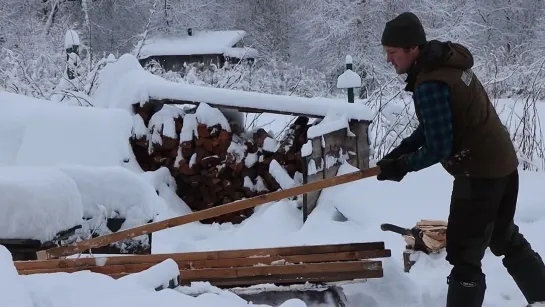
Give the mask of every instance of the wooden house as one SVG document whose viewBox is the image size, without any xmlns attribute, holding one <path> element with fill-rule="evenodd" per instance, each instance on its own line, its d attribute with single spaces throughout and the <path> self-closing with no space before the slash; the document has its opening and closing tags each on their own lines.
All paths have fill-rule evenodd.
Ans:
<svg viewBox="0 0 545 307">
<path fill-rule="evenodd" d="M 256 49 L 244 46 L 243 42 L 246 35 L 246 31 L 238 30 L 214 31 L 195 31 L 189 28 L 186 35 L 148 37 L 137 55 L 138 59 L 143 67 L 152 60 L 157 61 L 165 70 L 176 71 L 178 72 L 183 70 L 184 63 L 190 64 L 195 63 L 214 64 L 221 68 L 226 62 L 237 63 L 241 60 L 253 62 L 258 53 Z"/>
</svg>

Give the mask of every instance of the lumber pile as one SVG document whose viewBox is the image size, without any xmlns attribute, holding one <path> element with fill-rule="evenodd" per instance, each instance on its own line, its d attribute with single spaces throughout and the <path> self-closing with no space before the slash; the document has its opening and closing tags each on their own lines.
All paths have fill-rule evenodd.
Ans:
<svg viewBox="0 0 545 307">
<path fill-rule="evenodd" d="M 220 110 L 203 104 L 191 109 L 182 109 L 173 105 L 164 104 L 164 101 L 150 100 L 147 104 L 133 106 L 135 127 L 130 141 L 137 161 L 144 171 L 154 171 L 161 167 L 167 167 L 176 181 L 178 195 L 193 211 L 197 211 L 272 192 L 289 185 L 302 182 L 303 162 L 300 151 L 305 140 L 308 118 L 300 117 L 291 125 L 282 140 L 276 140 L 275 136 L 262 129 L 251 131 L 245 131 L 236 120 L 228 120 Z M 254 211 L 252 209 L 203 221 L 204 223 L 215 222 L 240 222 Z M 284 172 L 280 181 L 270 169 L 273 163 L 276 170 L 279 164 Z"/>
<path fill-rule="evenodd" d="M 184 253 L 145 255 L 123 256 L 100 258 L 74 258 L 28 261 L 15 261 L 15 267 L 21 275 L 61 272 L 75 272 L 85 270 L 108 275 L 114 278 L 120 278 L 149 269 L 168 260 L 175 262 L 179 270 L 179 285 L 186 285 L 198 281 L 206 281 L 217 287 L 225 288 L 240 287 L 270 283 L 281 285 L 289 284 L 333 282 L 372 278 L 379 278 L 383 276 L 382 262 L 375 258 L 383 258 L 392 256 L 390 250 L 386 249 L 383 242 L 368 242 L 362 243 L 281 247 L 272 248 L 215 251 Z"/>
</svg>

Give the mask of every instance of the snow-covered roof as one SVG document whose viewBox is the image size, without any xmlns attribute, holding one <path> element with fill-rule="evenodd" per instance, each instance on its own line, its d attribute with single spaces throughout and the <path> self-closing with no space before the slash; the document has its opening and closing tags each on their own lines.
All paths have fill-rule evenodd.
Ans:
<svg viewBox="0 0 545 307">
<path fill-rule="evenodd" d="M 146 39 L 137 58 L 142 59 L 152 56 L 171 55 L 186 55 L 209 54 L 241 54 L 240 48 L 234 48 L 234 45 L 246 36 L 246 32 L 242 30 L 227 30 L 223 31 L 194 31 L 192 35 L 174 36 L 162 36 L 150 37 Z M 254 48 L 243 47 L 242 51 L 246 51 L 246 56 L 256 56 L 257 52 Z"/>
<path fill-rule="evenodd" d="M 150 99 L 159 99 L 183 101 L 187 103 L 195 102 L 208 104 L 213 107 L 238 109 L 242 110 L 271 113 L 294 115 L 306 115 L 312 117 L 324 117 L 330 113 L 343 114 L 349 119 L 370 121 L 373 117 L 373 112 L 358 100 L 354 103 L 348 103 L 346 99 L 297 97 L 228 89 L 199 86 L 168 81 L 143 69 L 135 57 L 129 54 L 124 54 L 115 62 L 107 65 L 101 73 L 99 86 L 93 98 L 93 103 L 95 107 L 121 108 L 132 112 L 132 105 L 137 103 L 144 104 Z"/>
</svg>

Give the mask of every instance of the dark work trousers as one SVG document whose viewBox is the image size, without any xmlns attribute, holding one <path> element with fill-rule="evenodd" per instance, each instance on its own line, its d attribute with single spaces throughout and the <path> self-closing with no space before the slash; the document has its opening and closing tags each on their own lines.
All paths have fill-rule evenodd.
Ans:
<svg viewBox="0 0 545 307">
<path fill-rule="evenodd" d="M 496 256 L 506 256 L 518 254 L 531 250 L 531 246 L 519 231 L 513 220 L 515 213 L 518 193 L 519 181 L 518 170 L 505 177 L 496 179 L 488 179 L 465 177 L 456 177 L 454 181 L 447 230 L 446 260 L 453 266 L 451 277 L 462 282 L 468 282 L 477 281 L 484 277 L 481 267 L 481 261 L 488 246 Z"/>
</svg>

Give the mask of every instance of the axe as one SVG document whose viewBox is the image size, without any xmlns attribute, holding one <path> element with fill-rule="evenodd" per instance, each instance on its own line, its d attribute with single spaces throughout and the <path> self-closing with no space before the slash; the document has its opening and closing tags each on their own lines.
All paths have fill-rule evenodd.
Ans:
<svg viewBox="0 0 545 307">
<path fill-rule="evenodd" d="M 411 236 L 414 238 L 415 242 L 412 248 L 415 251 L 421 251 L 427 254 L 430 254 L 431 250 L 425 243 L 423 239 L 423 232 L 420 228 L 416 227 L 410 228 L 404 228 L 393 224 L 387 223 L 383 223 L 381 226 L 381 230 L 386 231 L 390 231 L 399 234 L 403 236 Z"/>
</svg>

